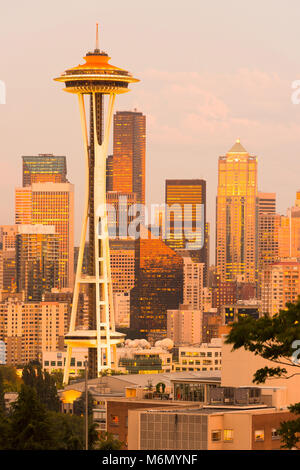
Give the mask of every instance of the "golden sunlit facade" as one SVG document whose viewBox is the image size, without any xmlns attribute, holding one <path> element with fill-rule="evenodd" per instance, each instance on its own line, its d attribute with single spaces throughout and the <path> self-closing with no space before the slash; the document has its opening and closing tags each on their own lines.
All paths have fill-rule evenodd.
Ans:
<svg viewBox="0 0 300 470">
<path fill-rule="evenodd" d="M 32 185 L 24 188 L 17 188 L 15 194 L 15 218 L 16 224 L 40 224 L 50 226 L 54 226 L 59 238 L 59 261 L 58 284 L 59 288 L 73 287 L 74 275 L 74 256 L 73 252 L 74 242 L 73 236 L 74 224 L 74 188 L 72 184 L 68 183 L 55 183 L 48 182 L 44 183 L 32 183 Z"/>
<path fill-rule="evenodd" d="M 146 118 L 141 112 L 133 111 L 118 111 L 114 116 L 114 127 L 112 169 L 112 191 L 131 192 L 136 193 L 136 200 L 138 204 L 145 204 L 145 166 L 146 144 Z"/>
<path fill-rule="evenodd" d="M 279 258 L 285 258 L 289 257 L 296 258 L 300 258 L 300 207 L 296 207 L 289 208 L 286 216 L 280 216 L 280 223 L 278 236 Z"/>
<path fill-rule="evenodd" d="M 262 312 L 271 315 L 278 313 L 280 309 L 284 309 L 286 306 L 286 302 L 295 303 L 300 293 L 300 264 L 293 258 L 287 259 L 273 264 L 265 268 L 262 273 L 262 292 L 261 296 L 262 302 Z"/>
<path fill-rule="evenodd" d="M 238 139 L 234 145 L 226 155 L 219 157 L 218 176 L 217 211 L 216 244 L 216 262 L 218 271 L 223 280 L 236 280 L 240 282 L 249 282 L 254 283 L 256 279 L 256 208 L 257 186 L 257 158 L 249 155 Z"/>
<path fill-rule="evenodd" d="M 135 240 L 135 280 L 134 287 L 130 293 L 130 323 L 135 332 L 136 337 L 146 338 L 153 343 L 157 340 L 165 338 L 167 333 L 167 309 L 177 309 L 183 300 L 183 258 L 159 239 L 151 239 L 151 233 L 141 226 L 141 237 Z"/>
</svg>

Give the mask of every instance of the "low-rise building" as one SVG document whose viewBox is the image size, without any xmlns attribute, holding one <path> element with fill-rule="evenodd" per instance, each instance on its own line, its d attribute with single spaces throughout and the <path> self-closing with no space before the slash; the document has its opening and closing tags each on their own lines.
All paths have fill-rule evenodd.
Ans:
<svg viewBox="0 0 300 470">
<path fill-rule="evenodd" d="M 198 372 L 203 371 L 214 371 L 221 370 L 222 358 L 221 348 L 222 344 L 222 340 L 219 338 L 213 338 L 211 343 L 207 343 L 178 346 L 178 362 L 173 364 L 173 370 L 177 372 L 194 371 Z"/>
</svg>

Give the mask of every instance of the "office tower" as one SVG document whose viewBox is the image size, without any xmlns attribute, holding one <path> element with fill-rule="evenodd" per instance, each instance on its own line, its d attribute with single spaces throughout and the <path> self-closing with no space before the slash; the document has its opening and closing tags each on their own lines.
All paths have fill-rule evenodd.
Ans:
<svg viewBox="0 0 300 470">
<path fill-rule="evenodd" d="M 36 225 L 34 224 L 50 225 L 55 227 L 55 231 L 59 237 L 59 271 L 58 280 L 60 288 L 73 287 L 74 270 L 74 189 L 71 183 L 57 183 L 47 182 L 45 183 L 34 183 L 30 186 L 16 189 L 15 214 L 16 224 Z"/>
<path fill-rule="evenodd" d="M 300 207 L 296 205 L 296 206 L 288 209 L 286 216 L 280 216 L 280 219 L 278 231 L 278 258 L 300 258 Z"/>
<path fill-rule="evenodd" d="M 256 208 L 257 186 L 257 158 L 249 155 L 238 139 L 234 145 L 225 156 L 219 158 L 216 230 L 216 263 L 218 271 L 224 281 L 231 280 L 254 283 L 256 279 Z"/>
<path fill-rule="evenodd" d="M 0 227 L 0 290 L 6 292 L 16 292 L 16 276 L 15 249 L 16 235 L 17 229 L 16 225 L 4 225 Z"/>
<path fill-rule="evenodd" d="M 265 213 L 269 213 L 276 214 L 276 193 L 268 193 L 258 192 L 257 195 L 257 209 L 258 215 Z"/>
<path fill-rule="evenodd" d="M 183 258 L 184 265 L 183 302 L 184 305 L 189 305 L 194 309 L 203 311 L 203 283 L 204 263 L 200 263 L 194 262 L 187 252 L 177 251 Z"/>
<path fill-rule="evenodd" d="M 151 234 L 148 230 L 141 226 L 140 232 L 141 236 L 135 240 L 135 277 L 134 286 L 131 291 L 130 306 L 130 322 L 133 332 L 133 336 L 147 339 L 151 342 L 164 338 L 167 332 L 167 309 L 177 309 L 183 298 L 183 261 L 182 257 L 169 247 L 165 243 L 159 239 L 152 239 Z"/>
<path fill-rule="evenodd" d="M 59 254 L 59 236 L 55 232 L 55 226 L 35 225 L 19 225 L 16 237 L 16 271 L 17 291 L 20 292 L 24 291 L 26 301 L 41 301 L 44 293 L 58 286 Z"/>
<path fill-rule="evenodd" d="M 117 111 L 114 116 L 113 141 L 113 148 L 112 169 L 110 174 L 112 175 L 112 186 L 111 190 L 128 193 L 133 191 L 136 195 L 136 200 L 138 204 L 145 204 L 145 166 L 146 144 L 146 118 L 141 112 L 133 111 Z M 109 160 L 107 165 L 111 165 L 111 160 Z M 108 166 L 108 172 L 110 171 Z"/>
<path fill-rule="evenodd" d="M 295 303 L 300 293 L 300 264 L 294 259 L 286 259 L 265 267 L 262 274 L 262 292 L 261 296 L 262 306 L 262 313 L 266 313 L 272 316 L 273 315 L 279 312 L 279 310 L 285 308 L 287 302 Z"/>
<path fill-rule="evenodd" d="M 128 228 L 130 230 L 130 224 L 134 219 L 136 215 L 135 211 L 129 208 L 135 204 L 136 204 L 136 193 L 127 193 L 115 191 L 107 191 L 106 194 L 107 214 L 108 220 L 108 232 L 110 238 L 129 238 Z"/>
<path fill-rule="evenodd" d="M 10 299 L 0 303 L 0 337 L 3 338 L 6 345 L 6 357 L 8 365 L 25 364 L 33 360 L 40 360 L 42 355 L 42 351 L 52 351 L 63 350 L 64 335 L 67 329 L 68 317 L 68 311 L 67 304 L 59 302 L 23 302 L 16 299 Z"/>
<path fill-rule="evenodd" d="M 278 230 L 280 218 L 276 213 L 276 193 L 265 193 L 259 192 L 257 195 L 257 235 L 258 257 L 258 269 L 259 273 L 264 265 L 272 263 L 278 259 Z"/>
<path fill-rule="evenodd" d="M 258 292 L 257 292 L 259 299 L 261 296 L 261 278 L 264 267 L 273 263 L 278 260 L 279 252 L 278 240 L 280 223 L 280 215 L 276 214 L 276 193 L 265 193 L 259 192 L 257 196 L 257 264 Z"/>
<path fill-rule="evenodd" d="M 174 180 L 166 180 L 165 191 L 165 201 L 167 208 L 167 213 L 165 217 L 165 230 L 166 244 L 174 250 L 182 249 L 186 249 L 190 251 L 191 256 L 195 261 L 204 263 L 204 285 L 207 286 L 208 252 L 208 247 L 209 227 L 206 223 L 206 181 L 201 179 L 193 179 L 185 180 L 178 179 Z"/>
<path fill-rule="evenodd" d="M 167 311 L 167 337 L 174 341 L 175 345 L 186 344 L 198 344 L 202 342 L 202 311 L 193 309 L 190 305 L 180 305 L 179 309 Z"/>
<path fill-rule="evenodd" d="M 67 175 L 66 158 L 65 156 L 56 156 L 52 154 L 39 154 L 36 156 L 22 156 L 23 164 L 23 187 L 29 186 L 33 183 L 40 182 L 51 182 L 58 183 L 67 182 L 66 175 Z"/>
<path fill-rule="evenodd" d="M 111 273 L 112 285 L 113 293 L 121 293 L 128 292 L 132 289 L 134 285 L 135 275 L 135 244 L 134 240 L 110 240 L 110 255 Z"/>
<path fill-rule="evenodd" d="M 68 69 L 56 80 L 65 84 L 65 90 L 78 96 L 84 144 L 86 167 L 86 188 L 84 206 L 84 215 L 79 252 L 69 333 L 66 337 L 67 351 L 67 358 L 63 382 L 68 383 L 70 361 L 73 347 L 89 347 L 89 374 L 91 378 L 100 376 L 103 371 L 116 367 L 116 345 L 124 341 L 124 335 L 115 331 L 111 277 L 106 206 L 106 164 L 109 136 L 114 104 L 116 95 L 128 91 L 128 85 L 138 81 L 125 70 L 110 65 L 108 55 L 100 50 L 98 44 L 98 29 L 97 27 L 96 48 L 85 56 L 85 64 Z M 89 331 L 76 331 L 76 317 L 79 291 L 82 284 L 89 284 Z M 87 277 L 82 274 L 82 263 L 86 239 L 88 222 L 89 222 L 89 264 Z M 90 119 L 90 133 L 88 137 L 87 121 L 85 107 L 85 95 L 89 95 L 90 101 L 89 113 Z M 104 114 L 104 98 L 107 94 L 109 98 L 106 118 Z"/>
</svg>

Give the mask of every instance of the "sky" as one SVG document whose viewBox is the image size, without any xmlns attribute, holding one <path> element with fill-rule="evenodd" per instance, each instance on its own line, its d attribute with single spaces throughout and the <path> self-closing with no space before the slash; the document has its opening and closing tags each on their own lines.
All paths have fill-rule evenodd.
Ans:
<svg viewBox="0 0 300 470">
<path fill-rule="evenodd" d="M 140 79 L 140 83 L 131 85 L 131 92 L 117 97 L 115 110 L 131 110 L 136 108 L 147 116 L 146 193 L 149 204 L 164 202 L 165 178 L 204 178 L 207 182 L 207 217 L 211 225 L 211 251 L 212 263 L 215 243 L 215 205 L 218 157 L 226 154 L 238 137 L 250 154 L 258 156 L 258 184 L 261 191 L 276 192 L 278 213 L 283 213 L 294 204 L 296 191 L 300 188 L 300 106 L 292 103 L 292 83 L 300 78 L 300 4 L 299 0 L 277 1 L 199 0 L 154 0 L 150 2 L 134 0 L 106 2 L 100 0 L 29 1 L 2 2 L 0 20 L 0 80 L 6 84 L 6 104 L 0 104 L 0 169 L 0 225 L 14 223 L 14 191 L 22 182 L 21 156 L 48 153 L 67 156 L 68 178 L 75 186 L 75 242 L 79 241 L 84 185 L 84 157 L 77 101 L 73 95 L 62 92 L 62 85 L 52 80 L 68 67 L 83 63 L 82 57 L 95 46 L 95 23 L 100 22 L 100 48 L 110 54 L 112 64 L 127 69 Z"/>
</svg>

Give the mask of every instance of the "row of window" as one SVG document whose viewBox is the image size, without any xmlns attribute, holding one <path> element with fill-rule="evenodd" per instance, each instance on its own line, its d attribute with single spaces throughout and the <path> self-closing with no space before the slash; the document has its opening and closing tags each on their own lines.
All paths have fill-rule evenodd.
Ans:
<svg viewBox="0 0 300 470">
<path fill-rule="evenodd" d="M 234 433 L 233 429 L 224 429 L 223 434 L 223 441 L 226 442 L 232 442 L 234 437 Z M 254 438 L 255 442 L 260 442 L 264 441 L 265 437 L 265 433 L 263 429 L 261 430 L 255 430 L 254 433 Z M 211 440 L 214 442 L 218 442 L 222 440 L 222 431 L 220 430 L 213 430 L 211 433 Z M 276 440 L 281 438 L 280 437 L 276 428 L 272 428 L 271 435 L 272 440 Z"/>
</svg>

